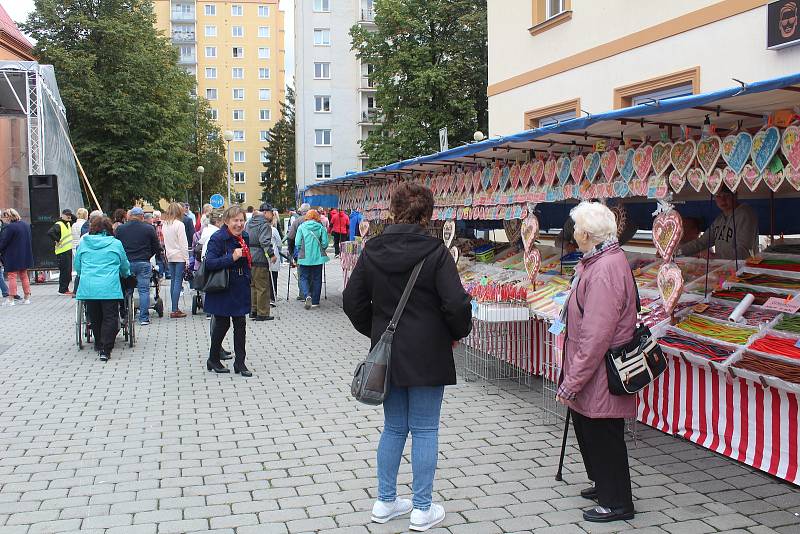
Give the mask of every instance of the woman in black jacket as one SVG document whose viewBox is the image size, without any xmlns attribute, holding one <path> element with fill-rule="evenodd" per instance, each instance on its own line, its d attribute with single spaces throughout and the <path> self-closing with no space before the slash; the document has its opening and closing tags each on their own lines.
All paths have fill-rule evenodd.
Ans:
<svg viewBox="0 0 800 534">
<path fill-rule="evenodd" d="M 402 183 L 393 191 L 390 208 L 394 224 L 387 226 L 383 234 L 369 240 L 355 268 L 343 295 L 344 309 L 356 330 L 370 338 L 374 347 L 390 321 L 414 266 L 424 258 L 424 264 L 394 336 L 391 365 L 391 391 L 383 404 L 385 422 L 377 453 L 378 497 L 372 511 L 372 520 L 381 524 L 411 511 L 411 530 L 424 531 L 441 522 L 445 514 L 442 505 L 432 503 L 432 492 L 438 452 L 438 426 L 444 386 L 457 383 L 452 351 L 455 341 L 467 336 L 471 329 L 471 300 L 462 287 L 454 261 L 441 240 L 429 236 L 425 228 L 432 216 L 433 198 L 430 190 L 415 183 Z M 408 431 L 412 434 L 413 501 L 396 497 L 396 479 Z"/>
</svg>

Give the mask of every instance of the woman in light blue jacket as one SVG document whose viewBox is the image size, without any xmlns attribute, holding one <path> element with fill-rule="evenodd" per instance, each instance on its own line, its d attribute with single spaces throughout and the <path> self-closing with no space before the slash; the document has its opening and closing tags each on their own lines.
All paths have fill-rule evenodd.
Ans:
<svg viewBox="0 0 800 534">
<path fill-rule="evenodd" d="M 300 286 L 302 295 L 305 299 L 305 309 L 309 309 L 319 307 L 322 282 L 323 265 L 329 261 L 326 250 L 328 246 L 328 232 L 320 221 L 320 214 L 315 210 L 309 210 L 305 216 L 305 222 L 299 226 L 295 239 L 295 246 L 298 251 L 298 263 L 300 267 Z"/>
<path fill-rule="evenodd" d="M 84 237 L 74 259 L 74 268 L 80 280 L 76 298 L 85 302 L 95 341 L 95 348 L 99 353 L 101 361 L 109 361 L 119 329 L 119 302 L 123 297 L 120 279 L 130 277 L 130 266 L 122 243 L 113 236 L 113 228 L 110 220 L 106 217 L 97 217 L 92 219 L 89 234 Z"/>
</svg>

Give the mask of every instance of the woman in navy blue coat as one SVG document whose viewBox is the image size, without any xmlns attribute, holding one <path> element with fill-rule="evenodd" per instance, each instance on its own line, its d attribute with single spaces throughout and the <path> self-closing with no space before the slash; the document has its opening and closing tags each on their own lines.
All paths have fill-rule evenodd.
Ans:
<svg viewBox="0 0 800 534">
<path fill-rule="evenodd" d="M 19 213 L 15 210 L 10 208 L 2 211 L 3 230 L 0 234 L 0 256 L 8 277 L 8 305 L 14 305 L 14 297 L 17 293 L 17 279 L 22 283 L 24 297 L 23 304 L 30 304 L 31 292 L 27 270 L 33 268 L 34 264 L 32 249 L 32 237 L 30 225 L 21 219 Z"/>
<path fill-rule="evenodd" d="M 229 328 L 232 319 L 234 331 L 234 372 L 248 378 L 253 373 L 245 366 L 246 316 L 251 310 L 250 286 L 252 258 L 248 244 L 248 235 L 244 232 L 245 220 L 245 211 L 236 205 L 226 210 L 223 217 L 224 225 L 210 237 L 207 246 L 205 260 L 205 267 L 208 272 L 228 269 L 229 283 L 227 290 L 205 294 L 203 309 L 214 316 L 209 357 L 207 363 L 207 370 L 219 373 L 231 372 L 221 363 L 220 356 L 222 342 Z"/>
</svg>

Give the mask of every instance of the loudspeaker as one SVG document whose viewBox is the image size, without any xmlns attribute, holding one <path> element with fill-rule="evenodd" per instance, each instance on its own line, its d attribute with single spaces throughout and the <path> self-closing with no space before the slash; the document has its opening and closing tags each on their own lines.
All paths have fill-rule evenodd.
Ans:
<svg viewBox="0 0 800 534">
<path fill-rule="evenodd" d="M 31 222 L 35 224 L 47 222 L 51 224 L 60 217 L 58 183 L 57 175 L 29 175 L 29 198 Z"/>
<path fill-rule="evenodd" d="M 58 265 L 55 253 L 54 243 L 47 233 L 53 224 L 51 216 L 51 221 L 43 222 L 35 222 L 31 225 L 32 241 L 32 245 L 34 260 L 34 270 L 58 269 Z"/>
</svg>

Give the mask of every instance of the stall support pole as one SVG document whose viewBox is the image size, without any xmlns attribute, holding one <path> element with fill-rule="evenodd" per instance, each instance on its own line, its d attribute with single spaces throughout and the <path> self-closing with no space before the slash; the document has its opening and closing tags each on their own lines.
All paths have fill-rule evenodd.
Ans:
<svg viewBox="0 0 800 534">
<path fill-rule="evenodd" d="M 770 191 L 770 244 L 773 244 L 774 240 L 774 225 L 775 221 L 774 214 L 775 213 L 774 208 L 774 192 Z"/>
</svg>

